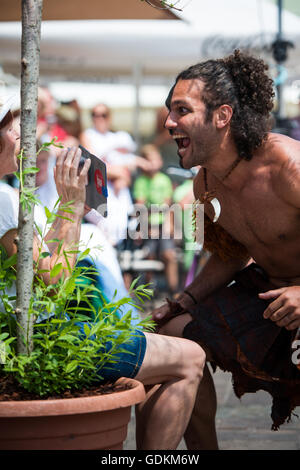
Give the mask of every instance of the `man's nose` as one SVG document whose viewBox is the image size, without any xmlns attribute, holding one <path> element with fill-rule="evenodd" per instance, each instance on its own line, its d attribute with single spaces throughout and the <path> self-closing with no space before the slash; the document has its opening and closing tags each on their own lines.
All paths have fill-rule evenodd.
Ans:
<svg viewBox="0 0 300 470">
<path fill-rule="evenodd" d="M 164 126 L 167 129 L 172 129 L 176 127 L 177 125 L 177 124 L 174 120 L 172 116 L 172 114 L 170 111 L 165 121 Z"/>
</svg>

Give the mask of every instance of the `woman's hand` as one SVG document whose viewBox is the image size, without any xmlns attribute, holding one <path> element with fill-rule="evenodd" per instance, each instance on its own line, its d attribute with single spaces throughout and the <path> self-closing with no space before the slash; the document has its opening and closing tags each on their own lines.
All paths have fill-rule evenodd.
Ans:
<svg viewBox="0 0 300 470">
<path fill-rule="evenodd" d="M 81 150 L 75 146 L 70 149 L 65 149 L 58 155 L 55 168 L 54 169 L 54 175 L 57 191 L 62 203 L 73 201 L 72 206 L 78 210 L 84 211 L 84 207 L 86 198 L 86 191 L 87 175 L 91 162 L 90 158 L 86 160 L 79 174 L 78 173 L 79 162 L 81 157 Z"/>
</svg>

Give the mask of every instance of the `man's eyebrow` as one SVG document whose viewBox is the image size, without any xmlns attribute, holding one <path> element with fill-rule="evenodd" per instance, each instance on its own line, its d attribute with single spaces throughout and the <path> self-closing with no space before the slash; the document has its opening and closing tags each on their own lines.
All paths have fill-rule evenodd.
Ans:
<svg viewBox="0 0 300 470">
<path fill-rule="evenodd" d="M 179 106 L 179 105 L 187 107 L 188 105 L 188 103 L 183 99 L 179 99 L 172 101 L 170 104 L 173 106 Z"/>
</svg>

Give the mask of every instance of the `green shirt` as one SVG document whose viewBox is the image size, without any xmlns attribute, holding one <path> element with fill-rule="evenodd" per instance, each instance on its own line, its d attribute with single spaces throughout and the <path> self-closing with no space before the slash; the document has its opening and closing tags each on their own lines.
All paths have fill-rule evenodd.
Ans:
<svg viewBox="0 0 300 470">
<path fill-rule="evenodd" d="M 172 183 L 168 176 L 158 171 L 152 178 L 146 175 L 142 175 L 137 178 L 134 184 L 133 191 L 133 195 L 134 199 L 140 201 L 144 201 L 148 208 L 151 204 L 155 204 L 159 206 L 165 203 L 167 200 L 172 198 L 172 194 L 173 190 Z M 159 213 L 155 213 L 150 216 L 151 223 L 156 223 L 161 224 L 163 220 L 163 214 Z"/>
</svg>

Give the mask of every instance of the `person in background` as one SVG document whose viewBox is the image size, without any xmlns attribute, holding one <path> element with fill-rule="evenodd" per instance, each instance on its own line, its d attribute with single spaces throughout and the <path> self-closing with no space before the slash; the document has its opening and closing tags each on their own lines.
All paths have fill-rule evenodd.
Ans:
<svg viewBox="0 0 300 470">
<path fill-rule="evenodd" d="M 150 169 L 144 170 L 140 176 L 138 176 L 133 185 L 133 195 L 134 199 L 137 204 L 145 204 L 150 212 L 148 220 L 149 224 L 149 239 L 145 242 L 145 246 L 149 251 L 149 259 L 162 259 L 165 264 L 165 272 L 168 288 L 172 294 L 176 293 L 178 286 L 178 264 L 177 260 L 174 240 L 172 235 L 173 229 L 173 222 L 172 215 L 167 209 L 166 213 L 161 212 L 161 208 L 165 209 L 171 205 L 173 190 L 172 184 L 170 178 L 165 174 L 160 171 L 163 163 L 160 152 L 156 146 L 147 143 L 141 150 L 141 154 L 150 164 Z M 169 234 L 167 238 L 163 237 L 163 233 Z"/>
<path fill-rule="evenodd" d="M 73 100 L 69 103 L 61 104 L 56 110 L 55 114 L 57 120 L 57 124 L 65 133 L 62 142 L 65 146 L 69 147 L 79 144 L 79 137 L 81 133 L 81 111 L 79 106 L 76 100 Z"/>
<path fill-rule="evenodd" d="M 80 137 L 80 141 L 81 145 L 105 162 L 107 167 L 108 189 L 108 217 L 99 221 L 102 230 L 111 244 L 115 247 L 127 236 L 128 218 L 133 208 L 130 190 L 132 179 L 132 174 L 139 168 L 147 168 L 148 162 L 143 158 L 135 154 L 136 149 L 136 145 L 129 133 L 122 131 L 113 132 L 111 129 L 111 112 L 106 104 L 98 103 L 92 110 L 91 115 L 94 126 L 83 131 Z"/>
<path fill-rule="evenodd" d="M 36 138 L 44 142 L 52 140 L 52 138 L 57 137 L 58 141 L 63 141 L 66 136 L 65 131 L 61 127 L 57 125 L 57 119 L 56 115 L 57 103 L 50 91 L 47 87 L 43 86 L 38 88 L 38 98 L 37 121 L 37 125 Z"/>
<path fill-rule="evenodd" d="M 165 127 L 165 122 L 167 118 L 168 114 L 168 110 L 166 106 L 161 106 L 163 107 L 158 108 L 156 115 L 156 125 L 154 135 L 150 139 L 149 143 L 157 146 L 161 154 L 163 161 L 163 171 L 166 171 L 169 166 L 177 165 L 176 145 L 174 141 Z M 177 183 L 181 182 L 179 178 L 173 176 L 171 180 Z"/>
<path fill-rule="evenodd" d="M 182 219 L 183 235 L 182 239 L 183 245 L 183 268 L 186 273 L 188 271 L 192 263 L 194 255 L 194 250 L 191 248 L 194 241 L 192 222 L 192 205 L 194 201 L 193 184 L 193 179 L 188 179 L 176 187 L 173 193 L 173 202 L 180 205 L 182 212 Z"/>
<path fill-rule="evenodd" d="M 128 132 L 124 131 L 119 131 L 113 132 L 111 129 L 111 112 L 107 105 L 103 103 L 99 103 L 92 109 L 91 114 L 93 126 L 84 130 L 80 136 L 80 144 L 95 155 L 102 159 L 107 165 L 107 172 L 108 178 L 112 181 L 122 177 L 122 173 L 129 173 L 129 175 L 137 169 L 145 167 L 145 161 L 139 156 L 135 154 L 136 150 L 136 144 Z"/>
</svg>

